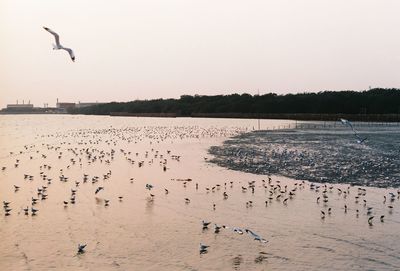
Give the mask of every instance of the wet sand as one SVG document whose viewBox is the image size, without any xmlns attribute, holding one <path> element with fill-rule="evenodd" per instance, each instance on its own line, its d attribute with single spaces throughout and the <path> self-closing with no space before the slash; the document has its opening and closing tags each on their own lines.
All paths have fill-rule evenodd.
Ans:
<svg viewBox="0 0 400 271">
<path fill-rule="evenodd" d="M 250 130 L 257 125 L 256 120 L 160 119 L 81 116 L 0 116 L 0 167 L 7 167 L 0 174 L 0 201 L 10 201 L 10 215 L 6 217 L 3 209 L 0 213 L 0 270 L 268 270 L 396 270 L 400 268 L 400 247 L 398 243 L 400 222 L 399 199 L 383 204 L 383 196 L 391 192 L 396 193 L 395 189 L 366 188 L 366 195 L 355 202 L 359 187 L 351 187 L 346 198 L 337 189 L 347 190 L 347 184 L 327 186 L 328 203 L 316 203 L 316 198 L 322 196 L 324 188 L 310 189 L 310 183 L 272 175 L 270 184 L 266 175 L 257 175 L 225 169 L 209 162 L 208 147 L 222 143 L 228 137 Z M 232 231 L 234 227 L 252 230 L 267 240 L 266 244 L 256 241 L 247 233 L 241 235 Z M 25 215 L 23 209 L 32 204 L 32 198 L 38 198 L 37 216 Z M 48 198 L 42 201 L 36 191 L 46 185 Z M 287 123 L 286 121 L 263 121 L 263 127 Z M 206 254 L 199 254 L 199 242 L 210 246 Z M 372 206 L 374 218 L 372 225 L 368 223 L 367 209 Z M 214 233 L 214 223 L 228 226 L 219 233 Z M 78 244 L 87 244 L 84 254 L 77 254 Z M 213 222 L 207 231 L 202 229 L 202 220 Z M 70 204 L 71 189 L 76 190 L 75 204 Z M 281 191 L 287 185 L 286 194 L 273 190 L 279 183 Z M 24 180 L 24 174 L 33 175 L 33 180 Z M 60 175 L 68 177 L 68 181 L 60 181 Z M 254 181 L 254 194 L 248 184 Z M 95 194 L 96 189 L 101 186 L 105 189 Z M 289 198 L 289 192 L 294 189 L 295 195 Z M 321 210 L 326 212 L 325 218 L 321 218 Z M 149 192 L 146 183 L 154 186 Z M 348 212 L 344 212 L 344 204 L 348 205 Z M 385 214 L 384 223 L 378 219 Z M 228 195 L 227 200 L 222 196 L 225 191 Z M 185 198 L 189 198 L 191 203 L 185 203 Z M 331 215 L 327 213 L 328 208 L 332 208 Z M 105 200 L 109 200 L 109 206 L 105 206 Z M 84 174 L 89 175 L 84 183 Z M 66 208 L 63 201 L 69 201 Z M 15 192 L 14 185 L 20 186 Z M 95 175 L 99 179 L 93 183 Z M 181 181 L 188 178 L 192 181 Z"/>
</svg>

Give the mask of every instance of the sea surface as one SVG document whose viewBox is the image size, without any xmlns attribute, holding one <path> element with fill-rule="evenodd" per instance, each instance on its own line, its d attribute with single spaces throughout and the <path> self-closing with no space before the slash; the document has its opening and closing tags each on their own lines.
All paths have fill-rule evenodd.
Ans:
<svg viewBox="0 0 400 271">
<path fill-rule="evenodd" d="M 53 115 L 9 115 L 0 117 L 0 201 L 10 202 L 0 210 L 0 270 L 400 270 L 400 205 L 397 187 L 375 185 L 349 185 L 352 180 L 337 182 L 311 182 L 283 176 L 279 171 L 246 172 L 247 168 L 232 168 L 214 163 L 223 157 L 212 153 L 213 148 L 222 148 L 227 141 L 258 133 L 277 133 L 295 122 L 284 120 L 260 120 L 260 128 L 269 132 L 253 132 L 258 126 L 258 120 L 170 118 L 153 118 Z M 311 149 L 316 138 L 310 135 L 311 141 L 304 146 L 310 157 L 318 148 Z M 200 253 L 200 243 L 210 246 L 207 253 Z M 87 244 L 83 253 L 78 253 L 78 244 Z M 224 227 L 215 234 L 214 223 Z M 267 143 L 261 140 L 257 144 L 263 149 Z M 203 220 L 211 223 L 205 230 L 202 224 Z M 264 241 L 257 241 L 247 229 Z M 246 147 L 247 157 L 251 161 L 250 149 Z M 304 135 L 301 140 L 308 141 L 308 136 Z M 32 208 L 36 209 L 36 215 L 32 215 Z"/>
</svg>

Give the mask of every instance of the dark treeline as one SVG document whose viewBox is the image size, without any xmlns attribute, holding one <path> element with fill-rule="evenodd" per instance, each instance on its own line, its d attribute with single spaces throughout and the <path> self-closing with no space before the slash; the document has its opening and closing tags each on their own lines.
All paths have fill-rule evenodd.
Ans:
<svg viewBox="0 0 400 271">
<path fill-rule="evenodd" d="M 278 95 L 273 93 L 261 95 L 238 94 L 210 96 L 196 95 L 194 96 L 184 95 L 177 99 L 138 100 L 129 102 L 114 102 L 78 109 L 72 109 L 69 113 L 107 115 L 113 112 L 128 113 L 174 113 L 178 116 L 191 116 L 192 114 L 207 113 L 211 114 L 222 113 L 235 113 L 274 114 L 285 113 L 292 114 L 296 113 L 303 114 L 400 114 L 400 89 L 371 89 L 371 90 L 359 92 L 353 91 L 327 91 L 315 93 L 309 93 Z"/>
</svg>

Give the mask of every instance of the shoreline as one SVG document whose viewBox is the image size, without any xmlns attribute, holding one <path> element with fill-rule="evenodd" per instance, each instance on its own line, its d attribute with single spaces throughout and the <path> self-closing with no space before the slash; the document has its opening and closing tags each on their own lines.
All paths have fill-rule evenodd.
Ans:
<svg viewBox="0 0 400 271">
<path fill-rule="evenodd" d="M 141 113 L 119 112 L 112 112 L 109 114 L 78 114 L 46 112 L 0 112 L 0 115 L 78 115 L 92 115 L 118 117 L 144 117 L 167 118 L 224 118 L 247 119 L 283 119 L 288 120 L 311 121 L 336 121 L 342 118 L 352 121 L 365 122 L 400 122 L 400 114 L 343 114 L 339 113 L 333 114 L 319 114 L 297 113 L 264 113 L 260 114 L 254 113 L 193 113 L 189 115 L 184 115 L 176 113 Z"/>
<path fill-rule="evenodd" d="M 224 118 L 247 119 L 283 119 L 288 120 L 311 121 L 336 121 L 341 118 L 351 120 L 349 121 L 372 122 L 400 122 L 400 114 L 343 114 L 339 113 L 333 114 L 319 114 L 297 113 L 264 113 L 260 114 L 254 113 L 192 113 L 189 115 L 184 115 L 176 113 L 140 113 L 118 112 L 111 112 L 108 116 L 125 117 L 154 117 L 187 118 Z"/>
</svg>

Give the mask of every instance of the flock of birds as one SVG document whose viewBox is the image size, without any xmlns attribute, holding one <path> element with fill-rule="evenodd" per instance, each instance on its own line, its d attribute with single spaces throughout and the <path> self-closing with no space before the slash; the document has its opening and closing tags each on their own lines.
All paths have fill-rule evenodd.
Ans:
<svg viewBox="0 0 400 271">
<path fill-rule="evenodd" d="M 374 211 L 374 207 L 367 204 L 367 190 L 361 187 L 355 188 L 348 186 L 345 188 L 341 187 L 335 187 L 335 185 L 329 185 L 303 181 L 299 183 L 294 183 L 293 188 L 289 189 L 288 185 L 282 186 L 279 181 L 272 182 L 271 177 L 268 177 L 268 181 L 262 179 L 262 187 L 269 195 L 264 203 L 267 208 L 274 201 L 281 202 L 286 206 L 289 200 L 293 200 L 297 193 L 306 187 L 311 191 L 314 191 L 317 195 L 315 203 L 322 206 L 320 213 L 321 220 L 325 220 L 326 216 L 332 216 L 333 208 L 329 203 L 332 194 L 336 193 L 344 201 L 343 206 L 340 210 L 346 214 L 351 211 L 346 199 L 351 196 L 351 191 L 355 190 L 354 202 L 355 206 L 352 210 L 358 219 L 360 215 L 366 216 L 366 220 L 369 226 L 372 227 L 376 216 L 379 216 L 379 222 L 384 223 L 386 213 L 393 214 L 393 203 L 400 200 L 400 189 L 383 195 L 382 203 L 388 210 L 383 209 L 379 215 L 377 211 Z M 236 227 L 232 227 L 233 232 L 240 234 L 247 233 L 253 237 L 257 241 L 264 243 L 269 242 L 252 231 L 248 229 L 243 229 Z M 242 186 L 241 189 L 244 193 L 250 190 L 253 193 L 255 193 L 256 181 L 249 181 L 247 186 Z M 226 225 L 219 226 L 215 224 L 214 232 L 218 234 L 221 229 L 229 229 Z M 206 253 L 209 246 L 200 243 L 200 253 Z M 246 208 L 253 207 L 253 201 L 246 201 Z M 202 221 L 203 225 L 203 229 L 207 228 L 210 222 Z M 227 200 L 228 194 L 223 191 L 223 198 Z M 213 190 L 219 185 L 211 188 Z M 232 188 L 233 182 L 230 183 Z"/>
<path fill-rule="evenodd" d="M 17 158 L 10 165 L 1 167 L 1 173 L 6 177 L 8 171 L 13 170 L 21 171 L 21 162 L 28 166 L 32 161 L 41 159 L 45 162 L 38 167 L 39 172 L 21 173 L 23 181 L 12 185 L 13 193 L 18 194 L 32 184 L 39 177 L 40 185 L 37 186 L 36 190 L 29 193 L 29 206 L 19 206 L 18 216 L 21 212 L 26 216 L 37 216 L 39 212 L 38 205 L 43 205 L 49 196 L 48 188 L 53 185 L 57 179 L 61 183 L 73 183 L 73 188 L 69 187 L 70 193 L 69 197 L 61 201 L 65 209 L 72 204 L 78 204 L 77 194 L 81 186 L 90 183 L 96 186 L 93 195 L 97 203 L 104 203 L 105 208 L 110 205 L 110 199 L 100 197 L 103 191 L 107 189 L 105 184 L 95 185 L 102 181 L 106 181 L 112 177 L 112 171 L 108 170 L 103 174 L 91 176 L 83 171 L 82 180 L 73 180 L 66 172 L 72 170 L 84 171 L 83 167 L 95 164 L 109 166 L 114 160 L 117 153 L 121 154 L 130 166 L 141 168 L 145 165 L 158 164 L 164 172 L 168 169 L 167 164 L 171 161 L 179 162 L 181 157 L 168 150 L 163 154 L 153 148 L 142 153 L 130 151 L 120 148 L 119 152 L 114 148 L 121 142 L 128 144 L 136 144 L 147 139 L 150 145 L 168 140 L 197 139 L 207 137 L 223 137 L 239 133 L 243 130 L 237 128 L 229 129 L 190 127 L 137 127 L 118 129 L 82 130 L 38 136 L 36 138 L 52 141 L 56 139 L 57 143 L 46 143 L 25 145 L 22 150 L 9 153 L 10 162 L 12 157 Z M 11 207 L 13 203 L 7 200 L 3 200 L 4 216 L 10 216 L 13 212 Z M 71 147 L 71 143 L 66 140 L 73 138 L 82 138 L 76 144 L 81 147 Z M 58 177 L 54 176 L 55 166 L 51 165 L 52 161 L 59 165 L 64 164 L 63 168 L 56 170 Z M 87 244 L 78 244 L 78 254 L 84 253 Z M 153 184 L 146 184 L 145 188 L 149 191 L 153 188 Z M 118 201 L 123 202 L 124 195 L 117 195 Z M 134 178 L 129 178 L 130 183 L 134 183 Z M 154 200 L 154 194 L 150 193 L 150 198 Z M 191 199 L 185 198 L 185 202 L 189 203 Z M 165 193 L 169 194 L 169 190 L 165 188 Z M 192 180 L 186 179 L 184 184 Z"/>
<path fill-rule="evenodd" d="M 131 166 L 141 168 L 145 165 L 159 165 L 160 170 L 166 171 L 172 160 L 179 163 L 181 155 L 174 154 L 169 149 L 164 154 L 152 147 L 152 142 L 159 142 L 179 138 L 198 138 L 208 136 L 218 136 L 228 133 L 222 130 L 207 130 L 196 128 L 188 132 L 187 128 L 180 129 L 180 133 L 168 134 L 161 128 L 128 128 L 124 129 L 83 130 L 44 136 L 44 138 L 57 138 L 56 143 L 48 144 L 43 143 L 39 146 L 34 144 L 24 146 L 24 150 L 15 153 L 11 152 L 9 157 L 16 157 L 20 155 L 27 155 L 26 163 L 34 159 L 41 159 L 45 162 L 39 165 L 39 178 L 41 183 L 37 188 L 36 195 L 29 195 L 30 206 L 19 206 L 24 214 L 34 216 L 38 215 L 39 210 L 36 206 L 43 203 L 49 196 L 48 187 L 54 184 L 54 179 L 58 179 L 59 183 L 72 183 L 73 187 L 69 186 L 70 195 L 68 199 L 59 199 L 65 209 L 70 204 L 78 204 L 77 194 L 80 187 L 90 183 L 94 186 L 93 191 L 93 198 L 99 203 L 104 203 L 105 208 L 110 205 L 110 199 L 100 198 L 110 183 L 106 181 L 112 178 L 112 171 L 108 170 L 102 174 L 91 176 L 83 171 L 83 166 L 87 166 L 97 163 L 101 165 L 111 165 L 118 154 Z M 253 194 L 261 189 L 266 195 L 262 203 L 266 208 L 274 202 L 280 202 L 283 206 L 287 206 L 293 202 L 301 191 L 308 189 L 316 193 L 315 204 L 320 205 L 320 218 L 324 220 L 338 210 L 329 203 L 335 193 L 343 202 L 342 212 L 346 213 L 353 211 L 357 217 L 366 216 L 366 221 L 371 227 L 378 216 L 381 223 L 385 222 L 385 215 L 393 214 L 394 202 L 400 199 L 400 190 L 390 192 L 382 196 L 382 202 L 388 211 L 375 211 L 374 207 L 367 202 L 367 189 L 360 187 L 356 188 L 349 186 L 345 188 L 341 185 L 332 185 L 309 182 L 302 182 L 283 184 L 278 180 L 274 181 L 269 176 L 266 180 L 258 181 L 250 181 L 241 185 L 240 192 Z M 195 183 L 195 191 L 201 190 L 207 193 L 220 193 L 222 202 L 229 202 L 230 195 L 234 192 L 234 180 L 205 187 Z M 229 231 L 235 234 L 246 235 L 263 244 L 269 243 L 266 239 L 254 231 L 246 227 L 219 225 L 214 222 L 214 233 L 218 234 L 222 231 Z M 142 153 L 130 151 L 130 148 L 116 148 L 121 142 L 134 144 L 144 140 L 149 140 L 150 149 Z M 162 193 L 166 195 L 174 191 L 169 187 L 164 187 L 160 189 L 151 183 L 147 183 L 144 188 L 148 190 L 150 202 L 156 200 L 157 193 Z M 10 185 L 10 189 L 17 193 L 24 189 L 24 184 L 27 183 L 31 184 L 37 179 L 35 172 L 21 174 L 24 182 Z M 9 217 L 12 213 L 12 201 L 3 200 L 4 215 Z M 72 180 L 67 173 L 72 169 L 77 170 L 83 173 L 81 180 Z M 57 170 L 51 164 L 54 158 L 68 163 L 64 167 Z M 181 183 L 185 187 L 192 183 L 192 179 L 175 179 L 176 183 Z M 208 252 L 210 246 L 200 242 L 199 252 L 203 254 Z M 18 157 L 13 164 L 12 170 L 19 170 L 22 159 Z M 77 252 L 81 254 L 85 252 L 86 244 L 79 243 Z M 201 223 L 203 231 L 207 230 L 212 223 L 204 220 Z M 244 208 L 252 208 L 256 200 L 247 200 Z M 79 138 L 73 147 L 65 138 Z M 182 196 L 184 203 L 188 205 L 192 202 L 190 198 Z M 120 201 L 130 195 L 114 195 Z M 3 165 L 1 174 L 6 174 L 8 167 Z M 352 197 L 355 205 L 348 206 Z M 212 203 L 212 210 L 216 210 L 216 203 Z M 134 178 L 129 178 L 130 183 L 134 183 Z M 130 133 L 133 129 L 137 133 Z M 54 177 L 55 170 L 58 176 Z M 156 130 L 159 134 L 153 134 Z"/>
<path fill-rule="evenodd" d="M 352 185 L 382 187 L 400 186 L 400 181 L 398 177 L 400 173 L 400 163 L 399 134 L 398 129 L 374 129 L 369 140 L 361 143 L 354 142 L 352 137 L 348 136 L 347 130 L 317 129 L 303 130 L 298 130 L 260 131 L 255 133 L 248 133 L 236 136 L 227 140 L 221 145 L 211 147 L 209 152 L 213 155 L 212 162 L 227 168 L 264 175 L 271 174 L 284 176 L 299 180 L 306 180 L 321 183 L 327 182 L 340 183 L 347 183 Z"/>
</svg>

